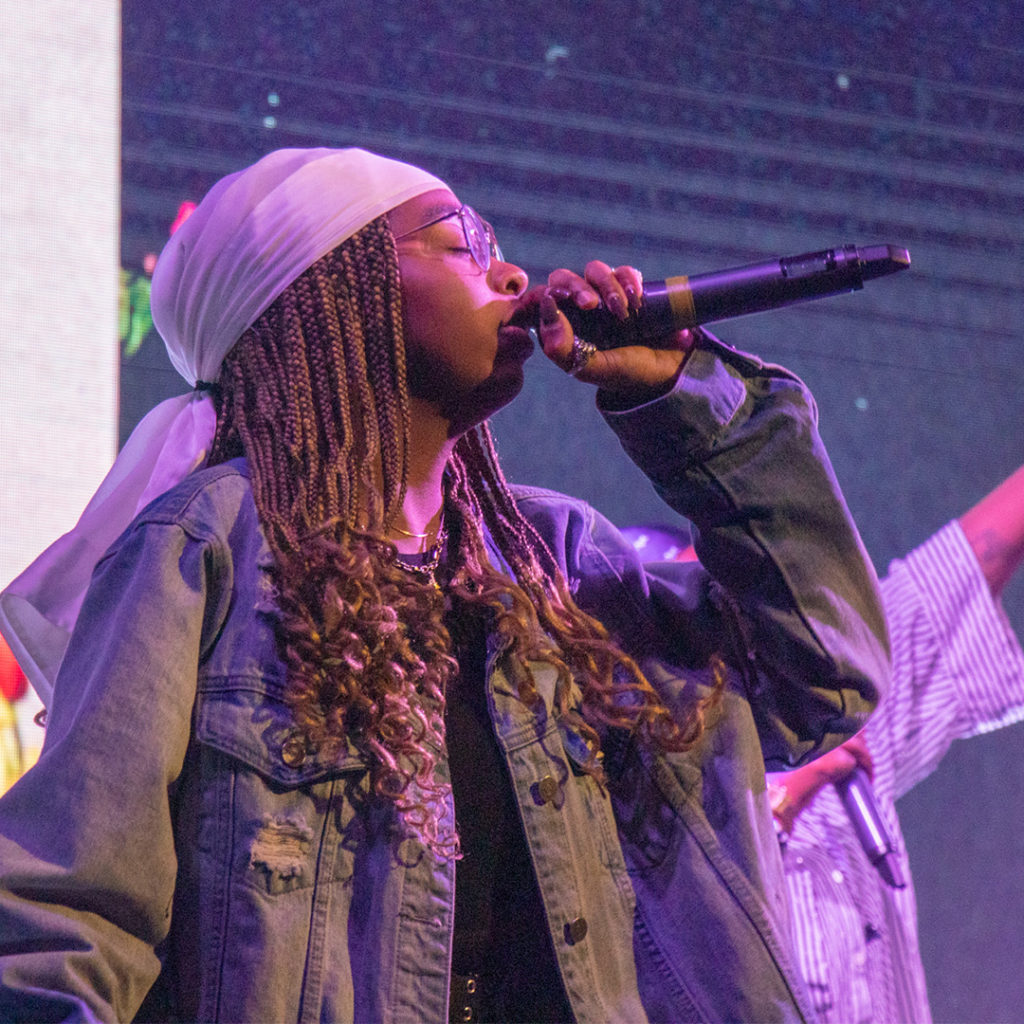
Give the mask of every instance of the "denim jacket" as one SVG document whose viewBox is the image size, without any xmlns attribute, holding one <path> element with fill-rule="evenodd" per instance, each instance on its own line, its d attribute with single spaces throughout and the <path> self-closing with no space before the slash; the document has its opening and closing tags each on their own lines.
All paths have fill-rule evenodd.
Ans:
<svg viewBox="0 0 1024 1024">
<path fill-rule="evenodd" d="M 197 472 L 144 510 L 101 561 L 59 676 L 41 760 L 0 802 L 0 1019 L 439 1022 L 447 1018 L 456 869 L 406 842 L 395 856 L 388 811 L 366 799 L 367 766 L 356 750 L 328 763 L 296 741 L 282 697 L 285 675 L 275 642 L 269 553 L 259 525 L 243 460 Z M 570 1003 L 579 1021 L 797 1021 L 811 1016 L 787 948 L 787 914 L 777 845 L 765 794 L 764 770 L 794 765 L 839 743 L 862 725 L 887 677 L 886 636 L 874 578 L 817 436 L 814 402 L 796 377 L 710 340 L 694 353 L 673 392 L 639 408 L 603 411 L 622 443 L 668 503 L 698 526 L 701 563 L 645 564 L 613 526 L 582 501 L 536 488 L 517 488 L 516 500 L 559 560 L 578 601 L 639 661 L 667 704 L 683 709 L 708 686 L 707 657 L 721 652 L 730 666 L 724 697 L 699 743 L 685 754 L 664 754 L 607 736 L 607 787 L 579 771 L 579 739 L 552 711 L 553 669 L 532 665 L 544 711 L 521 704 L 499 649 L 489 646 L 486 685 L 495 734 L 508 766 L 554 949 Z"/>
</svg>

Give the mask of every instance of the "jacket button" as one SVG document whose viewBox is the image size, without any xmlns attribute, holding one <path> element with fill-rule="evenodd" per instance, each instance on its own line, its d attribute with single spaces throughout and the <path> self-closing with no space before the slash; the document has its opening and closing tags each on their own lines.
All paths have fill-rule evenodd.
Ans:
<svg viewBox="0 0 1024 1024">
<path fill-rule="evenodd" d="M 534 786 L 537 801 L 541 804 L 550 803 L 557 797 L 559 788 L 557 782 L 552 776 L 548 775 L 540 779 Z"/>
<path fill-rule="evenodd" d="M 283 742 L 281 750 L 281 756 L 284 763 L 290 767 L 298 767 L 305 761 L 307 753 L 306 739 L 299 732 L 294 732 Z"/>
<path fill-rule="evenodd" d="M 570 945 L 575 945 L 582 941 L 585 937 L 588 931 L 588 924 L 584 917 L 580 917 L 565 925 L 565 934 L 566 942 Z"/>
</svg>

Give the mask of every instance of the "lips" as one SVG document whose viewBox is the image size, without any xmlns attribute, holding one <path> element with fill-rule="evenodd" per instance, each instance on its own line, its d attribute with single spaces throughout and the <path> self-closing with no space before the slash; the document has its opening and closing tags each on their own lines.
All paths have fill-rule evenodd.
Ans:
<svg viewBox="0 0 1024 1024">
<path fill-rule="evenodd" d="M 535 286 L 520 297 L 514 311 L 507 321 L 507 325 L 528 329 L 537 327 L 539 320 L 539 306 L 540 298 L 546 290 L 543 286 Z"/>
<path fill-rule="evenodd" d="M 539 301 L 546 288 L 542 286 L 535 286 L 520 297 L 513 312 L 499 330 L 499 340 L 502 350 L 516 351 L 520 354 L 520 358 L 525 359 L 533 352 L 537 338 L 536 332 L 539 322 Z"/>
<path fill-rule="evenodd" d="M 499 351 L 503 356 L 509 356 L 524 360 L 528 358 L 533 352 L 534 346 L 534 338 L 530 331 L 523 327 L 510 322 L 501 326 L 498 331 Z"/>
</svg>

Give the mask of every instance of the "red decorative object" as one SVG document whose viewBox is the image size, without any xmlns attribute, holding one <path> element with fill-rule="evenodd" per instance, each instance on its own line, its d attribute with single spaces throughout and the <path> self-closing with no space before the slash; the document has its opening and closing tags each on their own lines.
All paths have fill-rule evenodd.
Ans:
<svg viewBox="0 0 1024 1024">
<path fill-rule="evenodd" d="M 6 642 L 1 636 L 0 638 L 0 693 L 8 702 L 14 702 L 24 695 L 27 690 L 28 682 L 25 675 Z"/>
</svg>

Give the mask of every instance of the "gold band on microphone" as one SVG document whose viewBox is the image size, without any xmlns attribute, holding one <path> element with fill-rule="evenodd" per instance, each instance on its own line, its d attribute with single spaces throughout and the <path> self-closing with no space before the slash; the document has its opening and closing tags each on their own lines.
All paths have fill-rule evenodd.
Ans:
<svg viewBox="0 0 1024 1024">
<path fill-rule="evenodd" d="M 674 323 L 677 329 L 689 328 L 697 326 L 693 295 L 688 283 L 688 276 L 667 277 L 665 284 Z"/>
</svg>

